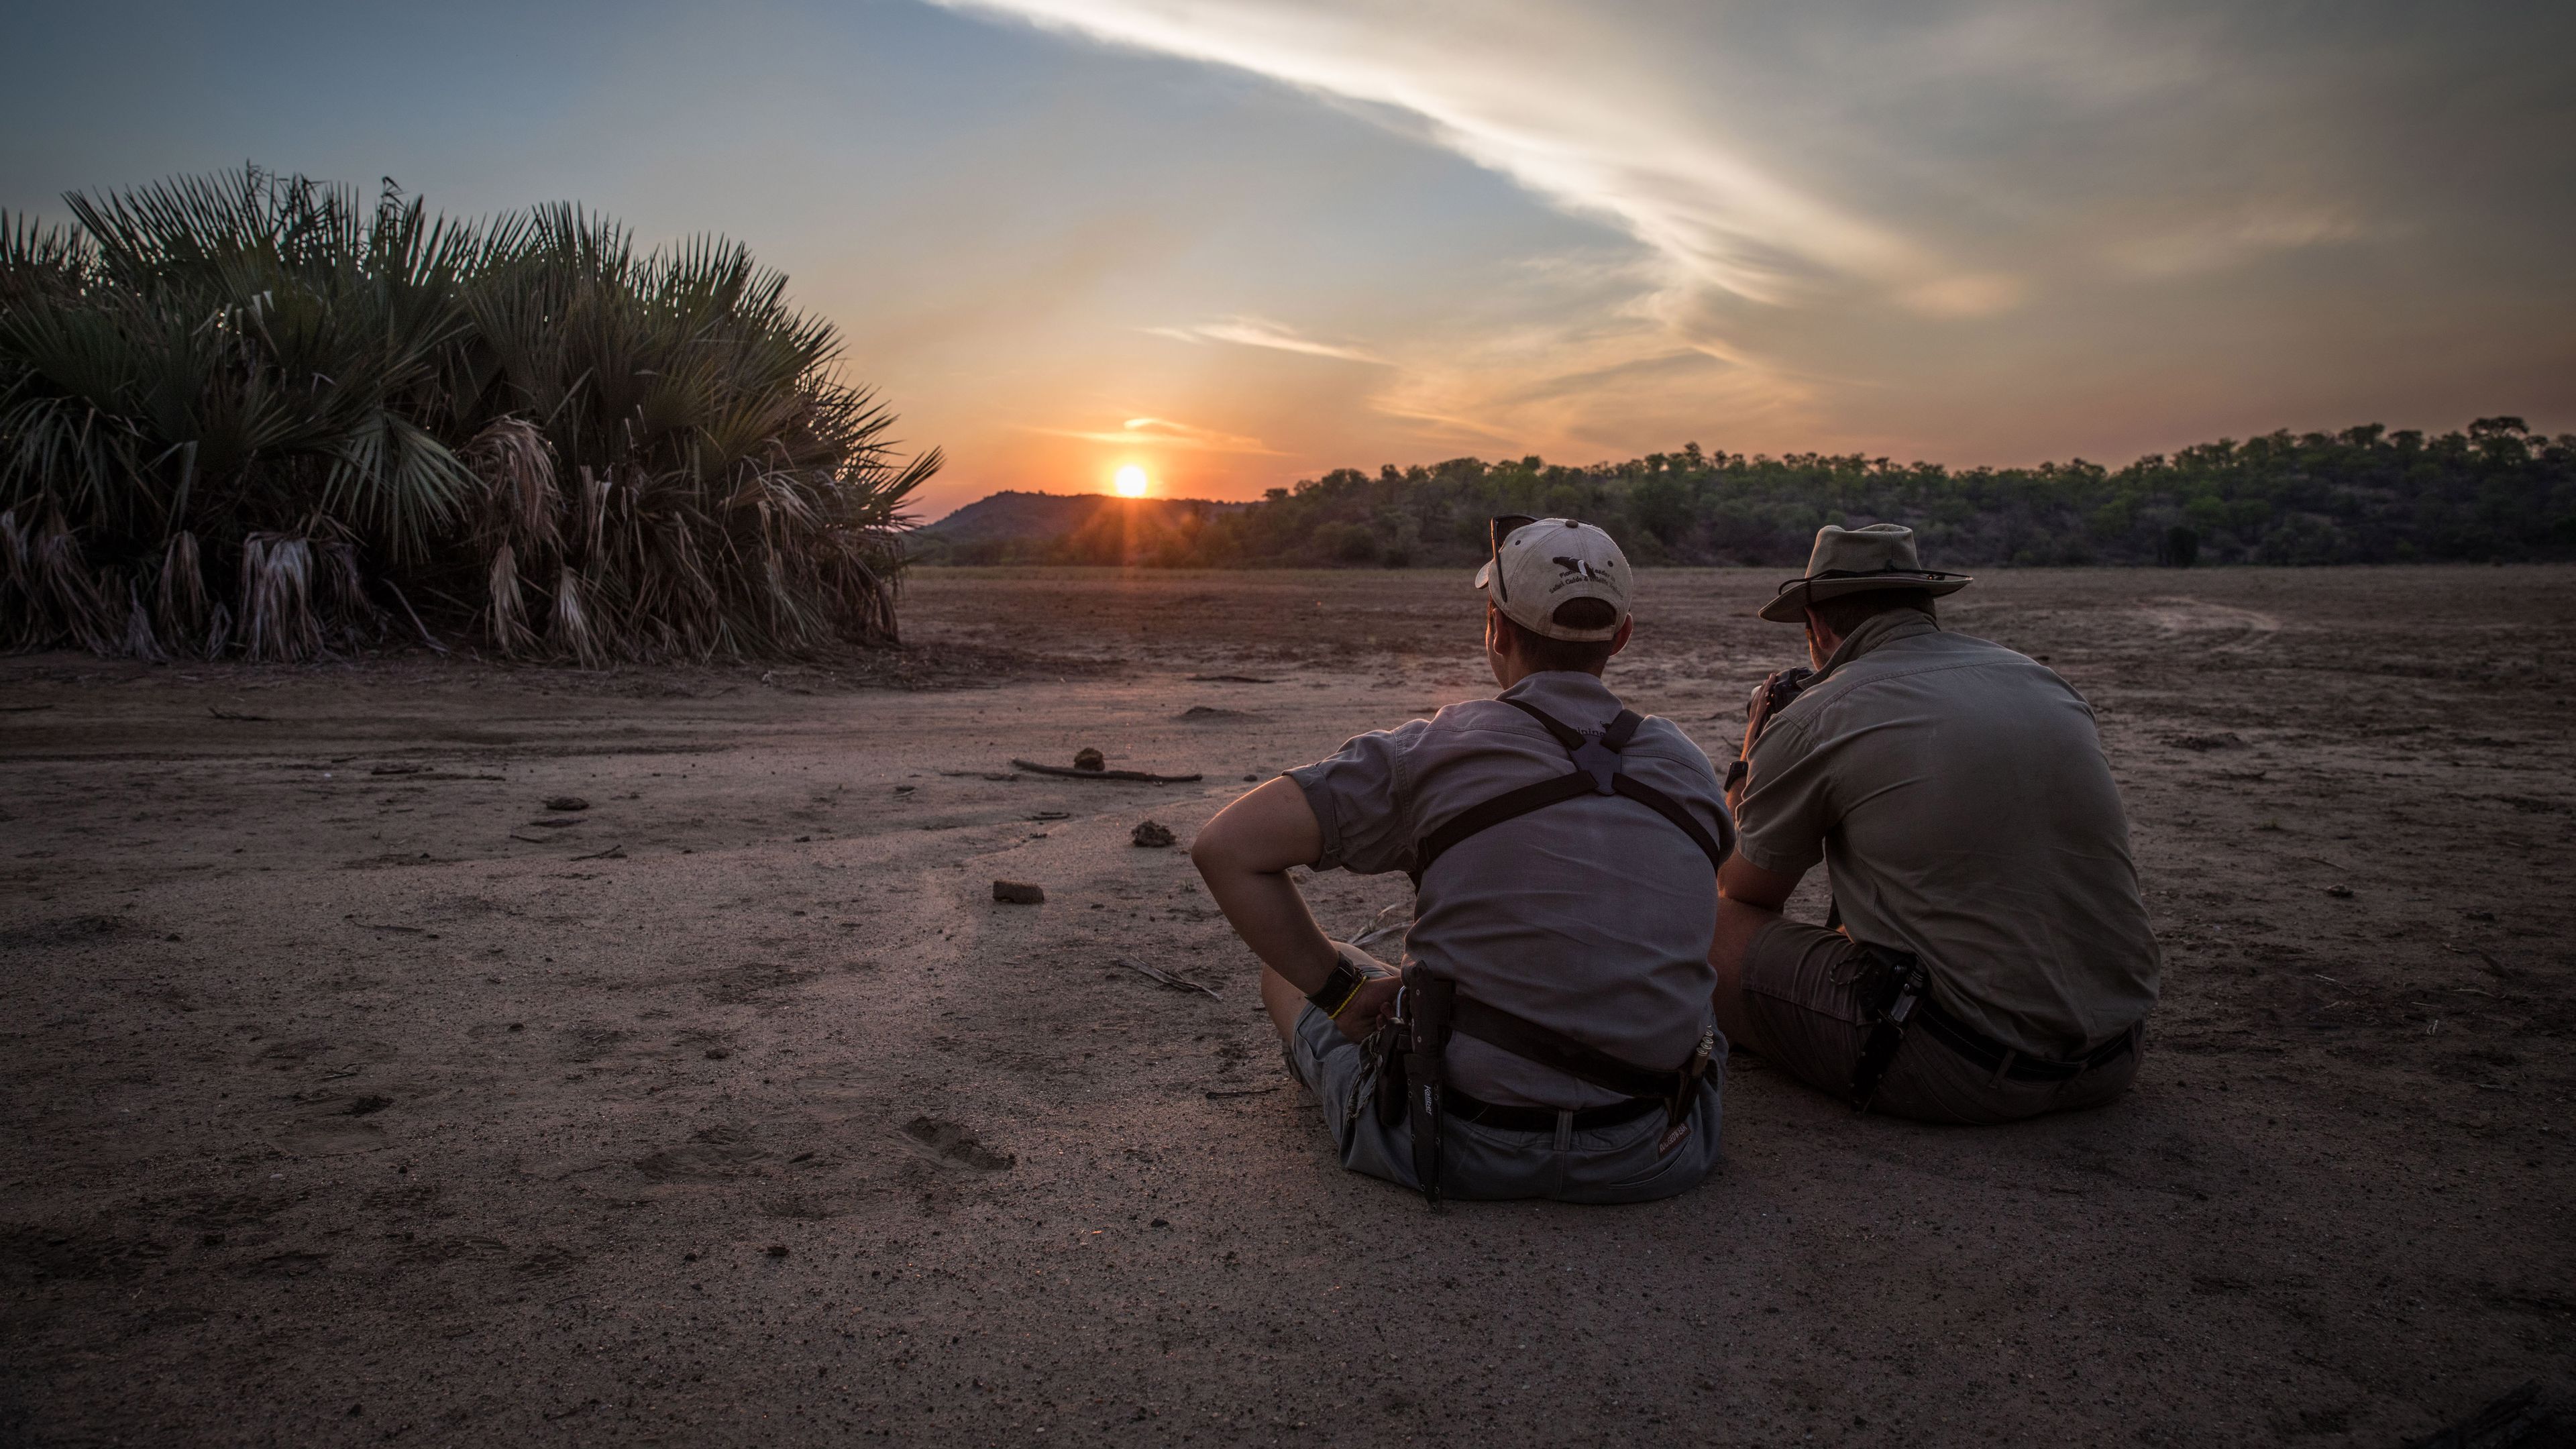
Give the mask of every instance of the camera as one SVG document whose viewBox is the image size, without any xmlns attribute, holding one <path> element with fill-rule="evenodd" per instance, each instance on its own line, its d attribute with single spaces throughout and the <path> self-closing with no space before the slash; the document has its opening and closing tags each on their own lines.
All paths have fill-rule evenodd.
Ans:
<svg viewBox="0 0 2576 1449">
<path fill-rule="evenodd" d="M 1804 667 L 1793 667 L 1773 674 L 1765 684 L 1762 697 L 1764 726 L 1799 695 L 1814 676 L 1814 671 Z"/>
</svg>

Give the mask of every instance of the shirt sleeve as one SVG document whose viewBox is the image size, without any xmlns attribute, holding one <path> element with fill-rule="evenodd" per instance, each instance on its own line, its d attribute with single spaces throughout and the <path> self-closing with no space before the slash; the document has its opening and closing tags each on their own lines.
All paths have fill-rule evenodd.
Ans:
<svg viewBox="0 0 2576 1449">
<path fill-rule="evenodd" d="M 1392 730 L 1354 736 L 1333 756 L 1286 772 L 1301 788 L 1321 827 L 1323 851 L 1313 867 L 1371 874 L 1411 869 L 1416 854 L 1410 750 L 1429 725 L 1418 719 Z"/>
<path fill-rule="evenodd" d="M 1784 719 L 1766 729 L 1752 751 L 1746 788 L 1738 807 L 1738 850 L 1751 864 L 1784 876 L 1803 873 L 1822 860 L 1824 838 L 1837 819 L 1828 795 L 1828 781 L 1803 727 Z"/>
</svg>

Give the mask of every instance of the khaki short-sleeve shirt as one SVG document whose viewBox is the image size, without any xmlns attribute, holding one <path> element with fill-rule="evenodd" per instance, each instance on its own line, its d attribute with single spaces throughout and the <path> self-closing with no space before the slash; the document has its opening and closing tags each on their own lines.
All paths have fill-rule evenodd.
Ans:
<svg viewBox="0 0 2576 1449">
<path fill-rule="evenodd" d="M 1942 630 L 1925 615 L 1896 610 L 1857 627 L 1813 683 L 1772 721 L 1755 747 L 1740 811 L 1740 850 L 1754 866 L 1793 876 L 1825 861 L 1847 933 L 1856 941 L 1910 951 L 1926 962 L 1939 1003 L 2010 1048 L 2060 1058 L 2102 1042 L 2142 1020 L 2157 998 L 2160 961 L 2130 852 L 2125 816 L 2088 703 L 2051 669 L 1998 644 Z"/>
<path fill-rule="evenodd" d="M 1404 954 L 1484 1002 L 1560 1030 L 1649 1070 L 1683 1065 L 1709 1022 L 1715 977 L 1707 958 L 1716 919 L 1716 885 L 1710 862 L 1686 834 L 1649 808 L 1627 797 L 1587 795 L 1495 825 L 1447 850 L 1421 880 Z M 1565 774 L 1573 768 L 1563 747 L 1529 715 L 1497 699 L 1446 706 L 1432 718 L 1352 738 L 1335 756 L 1291 771 L 1316 815 L 1325 847 L 1314 867 L 1372 873 L 1411 870 L 1422 838 L 1458 813 L 1508 791 Z M 1463 1035 L 1452 1040 L 1447 1060 L 1454 1084 L 1475 1097 L 1506 1104 L 1579 1109 L 1617 1101 L 1619 1095 Z M 1623 771 L 1677 800 L 1716 835 L 1724 810 L 1720 784 L 1704 753 L 1671 720 L 1647 716 L 1621 757 Z M 1600 729 L 1623 707 L 1598 677 L 1576 671 L 1532 674 L 1506 691 L 1578 730 Z"/>
</svg>

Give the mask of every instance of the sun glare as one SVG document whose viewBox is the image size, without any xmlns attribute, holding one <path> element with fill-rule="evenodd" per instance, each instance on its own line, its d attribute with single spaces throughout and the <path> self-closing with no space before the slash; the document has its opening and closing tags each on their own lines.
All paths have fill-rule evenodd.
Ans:
<svg viewBox="0 0 2576 1449">
<path fill-rule="evenodd" d="M 1144 468 L 1129 464 L 1118 469 L 1114 476 L 1115 491 L 1120 496 L 1133 498 L 1145 496 L 1149 480 Z"/>
</svg>

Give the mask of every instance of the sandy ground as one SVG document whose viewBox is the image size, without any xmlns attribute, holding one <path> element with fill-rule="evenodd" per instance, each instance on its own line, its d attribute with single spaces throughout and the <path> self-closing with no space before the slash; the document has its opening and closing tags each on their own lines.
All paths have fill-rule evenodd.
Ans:
<svg viewBox="0 0 2576 1449">
<path fill-rule="evenodd" d="M 1447 574 L 930 573 L 910 588 L 911 679 L 954 684 L 1004 660 L 1015 676 L 993 688 L 858 688 L 849 669 L 572 673 L 402 660 L 304 670 L 132 666 L 54 655 L 0 665 L 0 1442 L 149 1444 L 1104 1443 L 2395 1445 L 2457 1421 L 2527 1379 L 2563 1399 L 2576 1352 L 2570 1039 L 2576 1032 L 2576 570 L 2006 573 L 1955 599 L 1949 621 L 2047 659 L 2094 699 L 2127 800 L 2169 970 L 2139 1087 L 2111 1110 L 2002 1130 L 1933 1129 L 1854 1115 L 1739 1056 L 1729 1071 L 1725 1165 L 1701 1190 L 1651 1206 L 1457 1205 L 1444 1210 L 1335 1168 L 1313 1109 L 1284 1083 L 1250 970 L 1180 853 L 1129 844 L 1148 816 L 1189 834 L 1248 780 L 1480 688 L 1469 595 Z M 1745 688 L 1796 642 L 1745 617 L 1768 575 L 1656 574 L 1614 685 L 1726 752 Z M 999 778 L 1013 755 L 1060 762 L 1090 744 L 1122 766 L 1206 774 L 1184 787 Z M 1349 932 L 1406 885 L 1332 875 L 1311 883 L 1320 916 Z M 1043 883 L 1043 906 L 994 904 L 995 877 Z M 1214 998 L 1155 984 L 1121 956 L 1209 984 Z"/>
</svg>

